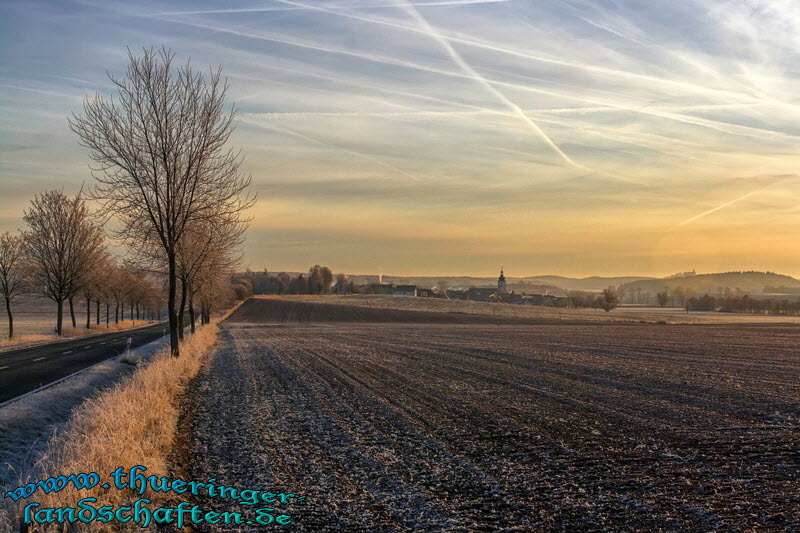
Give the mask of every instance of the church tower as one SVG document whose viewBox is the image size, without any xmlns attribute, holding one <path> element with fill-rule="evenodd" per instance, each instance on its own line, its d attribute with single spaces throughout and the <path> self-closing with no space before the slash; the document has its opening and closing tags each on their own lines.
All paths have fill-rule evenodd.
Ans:
<svg viewBox="0 0 800 533">
<path fill-rule="evenodd" d="M 498 295 L 505 294 L 507 293 L 505 275 L 504 277 L 503 268 L 502 266 L 501 269 L 500 275 L 498 279 L 498 286 L 497 291 Z"/>
</svg>

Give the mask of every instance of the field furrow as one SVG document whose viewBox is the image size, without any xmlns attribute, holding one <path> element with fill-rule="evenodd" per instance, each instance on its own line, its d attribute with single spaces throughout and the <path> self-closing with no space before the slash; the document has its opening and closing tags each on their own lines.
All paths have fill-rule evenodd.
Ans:
<svg viewBox="0 0 800 533">
<path fill-rule="evenodd" d="M 279 492 L 284 489 L 308 495 L 307 501 L 290 507 L 295 530 L 442 531 L 508 531 L 626 529 L 684 531 L 800 528 L 795 509 L 800 508 L 800 359 L 795 328 L 706 326 L 531 324 L 453 324 L 369 323 L 358 313 L 351 323 L 328 307 L 323 322 L 300 324 L 316 313 L 305 304 L 286 321 L 272 321 L 283 309 L 265 311 L 272 324 L 237 323 L 235 315 L 224 329 L 224 339 L 199 384 L 199 405 L 192 437 L 194 478 Z M 219 502 L 204 501 L 204 505 L 219 508 Z"/>
</svg>

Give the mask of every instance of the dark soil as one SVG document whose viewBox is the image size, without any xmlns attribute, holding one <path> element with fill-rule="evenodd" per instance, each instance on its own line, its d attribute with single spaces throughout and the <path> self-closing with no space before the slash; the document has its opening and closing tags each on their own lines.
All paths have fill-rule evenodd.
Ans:
<svg viewBox="0 0 800 533">
<path fill-rule="evenodd" d="M 272 326 L 236 325 L 237 313 L 224 325 L 219 349 L 197 384 L 197 408 L 190 443 L 191 479 L 245 488 L 307 495 L 304 502 L 266 505 L 293 517 L 289 530 L 318 531 L 549 531 L 554 530 L 735 531 L 800 529 L 800 337 L 794 328 L 639 325 L 504 325 L 327 323 Z M 207 496 L 197 500 L 204 510 L 235 510 L 251 520 L 254 508 Z M 264 530 L 244 523 L 240 529 Z"/>
</svg>

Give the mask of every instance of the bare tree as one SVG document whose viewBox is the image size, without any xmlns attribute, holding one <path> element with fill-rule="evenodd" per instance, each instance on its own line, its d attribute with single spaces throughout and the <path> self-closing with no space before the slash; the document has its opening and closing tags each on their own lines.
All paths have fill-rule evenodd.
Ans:
<svg viewBox="0 0 800 533">
<path fill-rule="evenodd" d="M 109 253 L 101 262 L 102 267 L 96 270 L 95 300 L 96 306 L 96 323 L 100 325 L 100 308 L 101 304 L 105 304 L 105 318 L 106 328 L 109 328 L 111 306 L 114 299 L 116 266 L 114 258 Z"/>
<path fill-rule="evenodd" d="M 241 246 L 244 241 L 246 223 L 237 217 L 229 218 L 219 216 L 192 224 L 188 229 L 186 236 L 180 247 L 179 256 L 179 270 L 185 297 L 181 303 L 188 302 L 188 309 L 190 320 L 190 330 L 194 333 L 196 316 L 194 306 L 195 295 L 205 284 L 217 279 L 221 275 L 229 278 L 233 273 L 234 268 L 241 262 Z M 185 310 L 182 304 L 180 317 Z"/>
<path fill-rule="evenodd" d="M 620 301 L 620 298 L 617 292 L 613 287 L 606 288 L 608 289 L 603 289 L 602 294 L 599 299 L 601 308 L 608 312 L 617 307 Z"/>
<path fill-rule="evenodd" d="M 667 304 L 669 300 L 669 293 L 667 288 L 665 288 L 663 292 L 658 292 L 656 296 L 658 304 L 661 307 L 665 307 Z"/>
<path fill-rule="evenodd" d="M 14 334 L 11 304 L 13 299 L 26 290 L 26 280 L 25 249 L 23 237 L 6 232 L 0 235 L 0 291 L 4 297 L 8 319 L 8 339 L 13 338 Z"/>
<path fill-rule="evenodd" d="M 114 264 L 107 273 L 108 281 L 108 288 L 109 292 L 108 299 L 114 302 L 115 310 L 115 324 L 119 324 L 121 306 L 124 304 L 126 275 L 124 271 L 118 264 Z M 124 315 L 124 307 L 122 307 L 123 313 Z"/>
<path fill-rule="evenodd" d="M 129 65 L 124 77 L 109 76 L 119 95 L 114 101 L 97 95 L 84 101 L 83 116 L 73 115 L 70 126 L 90 152 L 96 184 L 91 195 L 100 201 L 106 214 L 117 218 L 119 225 L 118 235 L 128 246 L 139 247 L 155 241 L 161 246 L 165 258 L 168 282 L 168 308 L 172 355 L 179 356 L 177 301 L 179 248 L 189 225 L 224 213 L 228 217 L 236 216 L 254 203 L 254 197 L 242 196 L 252 180 L 240 172 L 241 154 L 225 147 L 233 130 L 234 107 L 227 114 L 223 108 L 228 85 L 221 75 L 221 69 L 209 72 L 208 77 L 194 71 L 188 62 L 182 66 L 173 66 L 174 53 L 164 48 L 158 51 L 146 48 L 140 58 L 129 51 Z"/>
<path fill-rule="evenodd" d="M 100 255 L 91 269 L 86 272 L 84 279 L 80 281 L 81 292 L 86 304 L 86 329 L 90 329 L 91 325 L 92 311 L 92 304 L 94 301 L 95 307 L 95 324 L 100 325 L 100 307 L 102 302 L 109 290 L 108 286 L 111 282 L 108 275 L 112 268 L 113 260 L 108 252 Z"/>
<path fill-rule="evenodd" d="M 309 269 L 308 282 L 308 289 L 311 294 L 320 294 L 329 292 L 333 279 L 333 274 L 329 268 L 318 265 L 315 265 Z"/>
<path fill-rule="evenodd" d="M 24 218 L 30 229 L 24 233 L 25 244 L 33 266 L 31 273 L 37 285 L 41 286 L 45 295 L 57 303 L 57 334 L 61 335 L 63 331 L 63 303 L 72 296 L 82 280 L 93 267 L 104 251 L 104 237 L 101 229 L 92 222 L 88 208 L 80 195 L 70 198 L 60 191 L 50 191 L 36 195 L 29 210 L 25 211 Z"/>
<path fill-rule="evenodd" d="M 201 323 L 206 324 L 209 322 L 213 311 L 218 307 L 230 303 L 235 300 L 236 296 L 231 278 L 230 273 L 208 271 L 208 279 L 205 279 L 197 294 L 201 308 L 200 313 Z"/>
</svg>

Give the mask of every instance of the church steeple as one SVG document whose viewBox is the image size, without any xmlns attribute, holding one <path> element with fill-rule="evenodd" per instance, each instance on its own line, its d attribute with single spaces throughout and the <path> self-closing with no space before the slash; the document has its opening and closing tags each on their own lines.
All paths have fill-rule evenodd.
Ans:
<svg viewBox="0 0 800 533">
<path fill-rule="evenodd" d="M 498 279 L 498 291 L 497 289 L 498 294 L 506 294 L 507 291 L 506 286 L 506 282 L 504 274 L 503 268 L 501 265 L 501 270 L 500 275 Z"/>
</svg>

